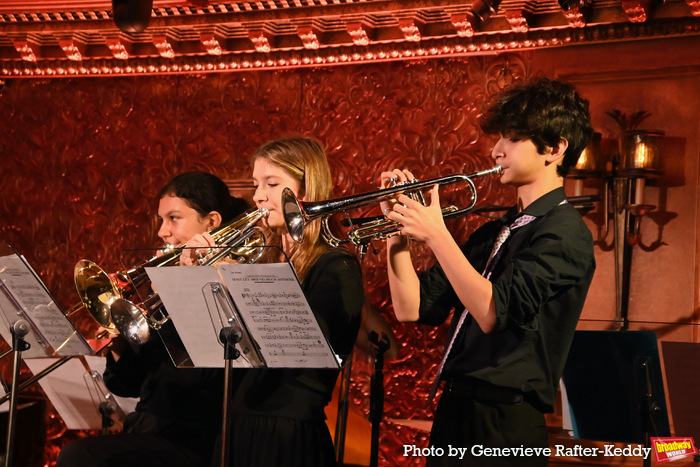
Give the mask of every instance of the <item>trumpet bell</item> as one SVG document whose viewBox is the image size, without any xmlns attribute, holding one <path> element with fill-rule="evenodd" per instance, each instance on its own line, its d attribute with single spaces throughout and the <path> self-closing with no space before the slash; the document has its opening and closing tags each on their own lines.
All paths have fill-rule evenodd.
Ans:
<svg viewBox="0 0 700 467">
<path fill-rule="evenodd" d="M 117 298 L 110 304 L 111 316 L 115 326 L 119 333 L 129 341 L 135 344 L 140 345 L 144 344 L 150 340 L 150 328 L 148 320 L 140 309 L 130 301 L 122 298 Z"/>
<path fill-rule="evenodd" d="M 283 189 L 282 198 L 282 205 L 285 223 L 290 235 L 297 243 L 301 243 L 304 238 L 304 230 L 305 224 L 309 222 L 304 213 L 304 209 L 301 203 L 291 189 L 287 187 Z"/>
<path fill-rule="evenodd" d="M 113 301 L 121 296 L 116 286 L 105 271 L 92 261 L 83 259 L 76 264 L 74 270 L 74 280 L 79 295 L 83 303 L 92 317 L 98 324 L 112 333 L 116 333 L 116 328 L 111 318 L 110 307 Z"/>
</svg>

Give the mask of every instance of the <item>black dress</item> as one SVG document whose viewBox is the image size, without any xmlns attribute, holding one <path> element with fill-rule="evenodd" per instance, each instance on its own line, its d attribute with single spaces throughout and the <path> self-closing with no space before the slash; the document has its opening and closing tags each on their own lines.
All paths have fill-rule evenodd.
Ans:
<svg viewBox="0 0 700 467">
<path fill-rule="evenodd" d="M 336 465 L 331 436 L 325 422 L 324 408 L 330 401 L 339 370 L 297 369 L 248 369 L 238 374 L 240 385 L 233 396 L 229 458 L 231 467 L 318 467 Z M 344 250 L 334 249 L 323 254 L 312 267 L 303 283 L 302 288 L 312 310 L 336 354 L 346 356 L 351 352 L 359 329 L 364 296 L 360 265 L 356 259 Z"/>
<path fill-rule="evenodd" d="M 126 417 L 122 434 L 84 438 L 73 442 L 64 447 L 57 460 L 57 467 L 87 466 L 96 467 L 129 467 L 148 466 L 189 467 L 206 466 L 210 464 L 214 445 L 221 430 L 224 374 L 222 369 L 176 368 L 157 333 L 152 333 L 152 339 L 146 344 L 136 348 L 128 348 L 116 363 L 111 355 L 107 357 L 107 368 L 104 375 L 106 385 L 111 392 L 120 396 L 140 398 L 135 411 Z"/>
</svg>

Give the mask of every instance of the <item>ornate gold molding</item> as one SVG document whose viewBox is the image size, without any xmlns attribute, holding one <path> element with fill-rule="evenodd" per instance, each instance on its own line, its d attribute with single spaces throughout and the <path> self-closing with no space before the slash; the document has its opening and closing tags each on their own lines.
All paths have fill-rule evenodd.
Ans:
<svg viewBox="0 0 700 467">
<path fill-rule="evenodd" d="M 660 20 L 650 23 L 625 23 L 574 28 L 532 30 L 525 34 L 513 32 L 463 37 L 456 36 L 438 39 L 422 39 L 392 43 L 371 44 L 366 46 L 324 47 L 308 47 L 297 50 L 281 50 L 273 49 L 269 51 L 232 53 L 223 51 L 220 44 L 211 42 L 212 47 L 219 46 L 217 52 L 198 55 L 167 53 L 169 43 L 165 37 L 158 37 L 160 55 L 119 59 L 117 53 L 110 57 L 94 59 L 83 56 L 79 59 L 60 58 L 39 60 L 17 59 L 0 62 L 0 78 L 33 77 L 61 77 L 205 73 L 329 66 L 404 60 L 412 60 L 489 54 L 594 43 L 614 42 L 696 35 L 700 34 L 700 18 L 689 17 Z M 80 56 L 80 47 L 72 51 Z M 65 47 L 75 47 L 70 43 L 66 43 Z"/>
</svg>

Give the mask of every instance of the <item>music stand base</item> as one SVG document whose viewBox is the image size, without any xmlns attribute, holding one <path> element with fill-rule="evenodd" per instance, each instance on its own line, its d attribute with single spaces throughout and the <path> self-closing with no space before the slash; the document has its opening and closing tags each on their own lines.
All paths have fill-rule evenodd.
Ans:
<svg viewBox="0 0 700 467">
<path fill-rule="evenodd" d="M 12 467 L 16 421 L 17 401 L 19 389 L 20 364 L 22 352 L 27 350 L 31 347 L 22 337 L 28 333 L 28 327 L 25 333 L 24 328 L 13 325 L 10 329 L 12 336 L 12 346 L 14 350 L 13 373 L 10 398 L 10 403 L 8 417 L 8 428 L 6 446 L 5 467 Z M 22 328 L 22 332 L 18 331 Z"/>
<path fill-rule="evenodd" d="M 233 386 L 233 381 L 232 366 L 233 361 L 240 357 L 240 353 L 236 346 L 242 338 L 242 330 L 237 326 L 231 326 L 222 328 L 219 335 L 219 339 L 224 345 L 224 358 L 225 362 L 224 377 L 224 393 L 223 412 L 221 442 L 221 458 L 220 467 L 227 467 L 229 463 L 229 448 L 230 416 L 231 390 Z"/>
</svg>

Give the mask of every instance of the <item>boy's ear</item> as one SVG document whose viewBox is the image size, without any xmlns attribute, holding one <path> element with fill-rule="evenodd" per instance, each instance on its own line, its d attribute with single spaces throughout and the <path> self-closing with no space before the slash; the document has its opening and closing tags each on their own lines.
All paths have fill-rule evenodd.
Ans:
<svg viewBox="0 0 700 467">
<path fill-rule="evenodd" d="M 561 138 L 558 144 L 552 147 L 551 152 L 547 156 L 547 163 L 554 163 L 558 165 L 563 159 L 566 151 L 568 147 L 568 142 L 565 138 Z"/>
</svg>

